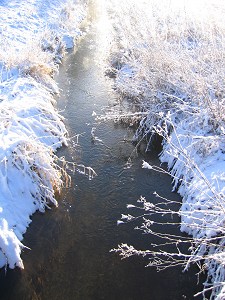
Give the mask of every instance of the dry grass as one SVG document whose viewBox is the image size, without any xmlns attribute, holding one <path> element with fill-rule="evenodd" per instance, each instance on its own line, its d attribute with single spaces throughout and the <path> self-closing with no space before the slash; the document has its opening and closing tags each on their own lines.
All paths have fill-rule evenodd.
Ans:
<svg viewBox="0 0 225 300">
<path fill-rule="evenodd" d="M 117 17 L 114 27 L 119 35 L 120 42 L 114 45 L 112 56 L 113 66 L 120 77 L 120 70 L 124 65 L 128 65 L 134 71 L 135 75 L 130 78 L 130 85 L 128 78 L 123 86 L 123 83 L 118 85 L 121 90 L 129 96 L 135 95 L 142 98 L 150 107 L 154 97 L 151 100 L 148 96 L 144 99 L 147 90 L 151 89 L 152 95 L 156 95 L 158 91 L 172 95 L 182 97 L 189 101 L 198 105 L 207 106 L 208 110 L 211 114 L 215 123 L 215 118 L 219 122 L 224 120 L 223 107 L 223 103 L 225 87 L 224 75 L 225 59 L 225 26 L 222 15 L 225 9 L 225 5 L 219 0 L 215 5 L 214 1 L 199 1 L 197 4 L 192 1 L 151 1 L 147 2 L 123 1 L 120 7 L 114 3 Z"/>
<path fill-rule="evenodd" d="M 154 0 L 148 1 L 122 1 L 118 6 L 116 0 L 112 0 L 112 6 L 115 35 L 115 42 L 112 46 L 112 54 L 110 58 L 111 68 L 110 72 L 115 75 L 115 88 L 133 104 L 135 100 L 139 105 L 139 109 L 148 114 L 141 121 L 134 140 L 139 141 L 147 136 L 148 141 L 147 150 L 151 143 L 151 137 L 155 133 L 163 137 L 163 150 L 161 154 L 161 161 L 167 163 L 172 177 L 174 186 L 184 199 L 180 212 L 172 211 L 172 214 L 179 214 L 181 218 L 181 229 L 190 235 L 192 245 L 190 257 L 190 263 L 198 260 L 201 271 L 207 269 L 208 277 L 202 291 L 202 297 L 206 300 L 205 291 L 211 291 L 210 299 L 224 299 L 225 292 L 224 251 L 225 238 L 223 217 L 224 213 L 224 176 L 220 166 L 224 161 L 225 107 L 225 82 L 224 78 L 225 64 L 225 24 L 223 18 L 225 7 L 224 1 L 201 0 L 197 1 Z M 137 250 L 124 244 L 118 251 L 123 255 L 141 255 Z M 160 253 L 152 252 L 148 254 L 160 258 Z M 169 252 L 165 254 L 166 260 L 170 256 Z M 173 243 L 179 244 L 178 237 Z"/>
</svg>

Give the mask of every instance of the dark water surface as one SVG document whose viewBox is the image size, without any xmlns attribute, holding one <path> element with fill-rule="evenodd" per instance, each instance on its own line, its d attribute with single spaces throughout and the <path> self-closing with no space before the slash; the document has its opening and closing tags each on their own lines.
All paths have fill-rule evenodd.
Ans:
<svg viewBox="0 0 225 300">
<path fill-rule="evenodd" d="M 120 218 L 121 213 L 127 213 L 126 204 L 131 203 L 135 204 L 140 195 L 146 196 L 147 200 L 153 198 L 152 193 L 156 191 L 163 196 L 178 200 L 179 196 L 171 192 L 171 180 L 168 176 L 141 169 L 142 158 L 154 164 L 159 164 L 156 153 L 146 156 L 140 153 L 133 161 L 132 167 L 128 169 L 124 168 L 126 162 L 133 149 L 132 145 L 124 141 L 124 137 L 131 137 L 133 132 L 109 122 L 94 124 L 94 118 L 92 112 L 100 113 L 103 106 L 116 101 L 108 81 L 104 78 L 100 61 L 99 37 L 97 27 L 93 26 L 90 31 L 80 43 L 76 52 L 68 55 L 60 69 L 60 73 L 57 79 L 62 92 L 58 105 L 64 117 L 70 136 L 83 133 L 79 140 L 79 147 L 75 147 L 72 141 L 69 147 L 59 151 L 59 155 L 65 155 L 68 160 L 74 159 L 78 162 L 94 168 L 98 175 L 91 181 L 86 177 L 77 173 L 72 176 L 72 185 L 70 189 L 65 189 L 59 199 L 59 207 L 43 214 L 34 214 L 32 223 L 25 236 L 24 243 L 33 250 L 26 250 L 22 256 L 25 267 L 24 271 L 16 270 L 8 271 L 6 275 L 1 271 L 0 299 L 29 299 L 58 300 L 62 299 L 75 300 L 97 300 L 101 299 L 110 300 L 118 299 L 125 300 L 170 300 L 193 299 L 193 294 L 202 288 L 196 285 L 195 269 L 183 274 L 181 268 L 170 269 L 158 273 L 153 269 L 144 267 L 147 262 L 140 258 L 132 258 L 121 261 L 117 254 L 108 252 L 122 242 L 130 243 L 140 248 L 147 249 L 149 244 L 153 239 L 149 236 L 144 236 L 132 229 L 136 224 L 116 225 L 116 221 Z M 96 126 L 96 134 L 103 142 L 93 142 L 91 136 L 91 129 Z"/>
</svg>

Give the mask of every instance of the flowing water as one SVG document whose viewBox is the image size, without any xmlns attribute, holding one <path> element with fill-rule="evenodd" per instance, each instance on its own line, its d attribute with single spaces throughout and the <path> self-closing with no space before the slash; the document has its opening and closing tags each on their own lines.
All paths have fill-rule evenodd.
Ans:
<svg viewBox="0 0 225 300">
<path fill-rule="evenodd" d="M 92 167 L 98 175 L 92 180 L 78 173 L 72 174 L 72 187 L 64 190 L 59 199 L 59 207 L 51 210 L 42 215 L 38 213 L 33 216 L 33 221 L 24 238 L 24 244 L 33 250 L 23 252 L 22 256 L 26 270 L 9 270 L 6 275 L 1 271 L 0 299 L 40 299 L 97 300 L 101 299 L 110 300 L 118 299 L 127 300 L 170 300 L 193 299 L 193 294 L 202 287 L 196 285 L 197 278 L 193 275 L 196 269 L 184 274 L 179 267 L 159 272 L 152 268 L 145 268 L 147 261 L 141 258 L 131 258 L 121 261 L 118 255 L 108 251 L 123 242 L 145 249 L 155 239 L 132 229 L 137 223 L 117 226 L 116 222 L 120 217 L 122 213 L 127 213 L 126 204 L 130 203 L 135 204 L 140 195 L 155 201 L 152 193 L 156 191 L 163 196 L 174 199 L 179 201 L 179 196 L 171 192 L 171 180 L 169 176 L 141 168 L 142 158 L 153 164 L 159 164 L 156 153 L 146 154 L 140 153 L 133 159 L 132 168 L 125 168 L 127 160 L 135 147 L 128 141 L 131 137 L 133 132 L 110 121 L 96 124 L 92 112 L 101 113 L 102 108 L 117 101 L 116 96 L 111 89 L 110 82 L 105 78 L 101 64 L 101 57 L 103 48 L 99 47 L 100 41 L 99 28 L 96 24 L 98 19 L 94 16 L 94 24 L 80 43 L 75 53 L 68 54 L 60 70 L 57 80 L 62 91 L 61 95 L 58 101 L 58 107 L 64 117 L 70 136 L 75 136 L 68 148 L 59 149 L 59 156 L 64 155 L 69 160 Z M 93 140 L 91 133 L 93 127 L 97 128 L 94 133 L 103 141 Z M 75 146 L 76 134 L 80 134 L 79 139 L 79 146 Z M 179 228 L 174 228 L 175 232 L 179 234 Z"/>
</svg>

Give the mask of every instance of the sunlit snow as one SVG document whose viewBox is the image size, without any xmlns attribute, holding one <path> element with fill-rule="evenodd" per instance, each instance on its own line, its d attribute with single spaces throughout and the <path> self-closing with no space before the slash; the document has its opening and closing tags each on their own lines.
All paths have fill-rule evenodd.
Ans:
<svg viewBox="0 0 225 300">
<path fill-rule="evenodd" d="M 54 195 L 54 190 L 60 189 L 62 182 L 61 175 L 54 158 L 54 151 L 63 144 L 67 144 L 67 132 L 62 118 L 54 107 L 54 94 L 59 92 L 53 77 L 57 69 L 57 64 L 61 61 L 66 49 L 73 47 L 76 39 L 81 33 L 79 27 L 85 13 L 84 8 L 75 1 L 64 1 L 60 0 L 52 1 L 31 0 L 23 1 L 0 1 L 0 82 L 0 172 L 0 181 L 1 185 L 0 194 L 0 267 L 7 265 L 11 268 L 17 266 L 23 269 L 23 263 L 20 256 L 21 249 L 25 247 L 21 242 L 23 235 L 31 221 L 30 216 L 37 210 L 43 212 L 51 204 L 58 205 Z"/>
</svg>

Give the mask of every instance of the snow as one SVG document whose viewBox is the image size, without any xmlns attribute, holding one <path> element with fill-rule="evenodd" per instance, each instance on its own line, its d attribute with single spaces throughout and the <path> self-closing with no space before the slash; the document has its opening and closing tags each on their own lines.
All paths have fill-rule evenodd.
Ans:
<svg viewBox="0 0 225 300">
<path fill-rule="evenodd" d="M 17 267 L 24 268 L 21 256 L 21 249 L 26 248 L 21 242 L 24 234 L 31 221 L 30 216 L 36 211 L 44 212 L 51 204 L 58 205 L 54 194 L 54 190 L 60 190 L 63 183 L 61 173 L 54 152 L 64 144 L 67 145 L 67 132 L 62 118 L 55 108 L 54 94 L 60 93 L 54 79 L 54 75 L 57 71 L 57 64 L 61 61 L 66 49 L 74 47 L 76 40 L 81 34 L 79 27 L 85 16 L 85 7 L 76 1 L 69 1 L 58 0 L 54 1 L 30 0 L 24 1 L 11 0 L 7 1 L 0 1 L 0 12 L 1 16 L 0 23 L 0 112 L 0 185 L 0 267 L 7 266 L 11 268 Z"/>
<path fill-rule="evenodd" d="M 151 146 L 151 137 L 156 133 L 163 137 L 162 150 L 160 157 L 161 163 L 167 163 L 169 171 L 173 179 L 173 191 L 177 190 L 184 199 L 180 209 L 181 223 L 181 231 L 186 232 L 193 237 L 193 242 L 196 246 L 191 254 L 198 260 L 198 254 L 208 271 L 208 277 L 205 287 L 212 286 L 213 291 L 210 299 L 224 299 L 225 295 L 224 248 L 225 240 L 224 236 L 225 186 L 225 161 L 224 142 L 225 115 L 224 80 L 224 34 L 225 30 L 223 18 L 225 9 L 224 1 L 173 1 L 123 1 L 118 6 L 115 0 L 111 0 L 110 11 L 115 32 L 115 38 L 110 58 L 110 72 L 115 78 L 115 89 L 133 104 L 139 106 L 141 112 L 149 114 L 141 120 L 140 125 L 134 137 L 134 142 L 139 142 L 143 139 L 150 137 L 147 147 Z M 143 168 L 154 169 L 147 162 L 143 162 Z M 216 245 L 214 237 L 220 237 Z"/>
<path fill-rule="evenodd" d="M 116 6 L 116 0 L 111 0 L 110 4 L 119 46 L 111 45 L 112 72 L 115 76 L 115 86 L 119 92 L 142 104 L 142 113 L 145 117 L 141 122 L 135 138 L 154 132 L 164 137 L 163 148 L 160 158 L 162 162 L 166 162 L 173 178 L 173 185 L 183 197 L 183 203 L 180 210 L 181 220 L 181 230 L 197 239 L 212 238 L 218 235 L 224 236 L 225 184 L 224 121 L 224 85 L 223 81 L 224 39 L 222 33 L 215 38 L 212 51 L 207 51 L 212 44 L 211 38 L 224 29 L 223 14 L 218 12 L 213 19 L 213 9 L 204 6 L 204 0 L 200 1 L 196 10 L 195 1 L 190 1 L 192 10 L 183 12 L 183 1 L 153 1 L 153 10 L 145 10 L 145 1 L 129 1 L 122 1 Z M 57 148 L 67 143 L 67 131 L 63 123 L 63 119 L 54 107 L 54 94 L 60 93 L 54 79 L 54 75 L 66 49 L 74 47 L 76 40 L 81 34 L 80 25 L 85 15 L 85 7 L 75 0 L 19 0 L 0 1 L 0 120 L 0 184 L 0 267 L 7 266 L 24 268 L 20 252 L 25 246 L 21 243 L 24 234 L 31 221 L 30 216 L 36 211 L 44 212 L 51 204 L 57 205 L 53 190 L 60 190 L 63 183 L 61 173 L 54 154 Z M 205 262 L 208 268 L 209 277 L 216 286 L 225 280 L 224 266 L 224 239 L 220 239 L 219 246 L 215 251 L 215 245 L 207 250 L 209 255 Z M 225 289 L 219 285 L 215 293 L 218 299 L 223 299 Z M 94 141 L 102 141 L 96 137 L 94 127 L 92 133 Z M 153 169 L 147 162 L 143 162 L 143 168 Z M 187 22 L 182 22 L 189 14 L 192 18 Z M 199 17 L 199 13 L 201 18 L 200 27 L 196 21 Z M 197 254 L 207 251 L 200 247 Z M 213 25 L 207 25 L 212 16 Z M 208 103 L 202 101 L 207 95 Z M 133 14 L 133 20 L 128 19 Z M 176 15 L 177 10 L 181 16 Z"/>
<path fill-rule="evenodd" d="M 171 171 L 171 175 L 175 178 L 173 179 L 174 189 L 178 187 L 178 191 L 183 198 L 183 203 L 181 207 L 181 230 L 188 233 L 196 238 L 213 237 L 221 233 L 221 229 L 224 223 L 224 217 L 223 217 L 225 206 L 225 156 L 223 152 L 224 143 L 222 138 L 218 138 L 205 132 L 200 134 L 200 126 L 194 130 L 189 119 L 179 123 L 175 131 L 171 134 L 170 139 L 164 146 L 160 157 L 160 161 L 168 163 L 168 167 Z"/>
</svg>

